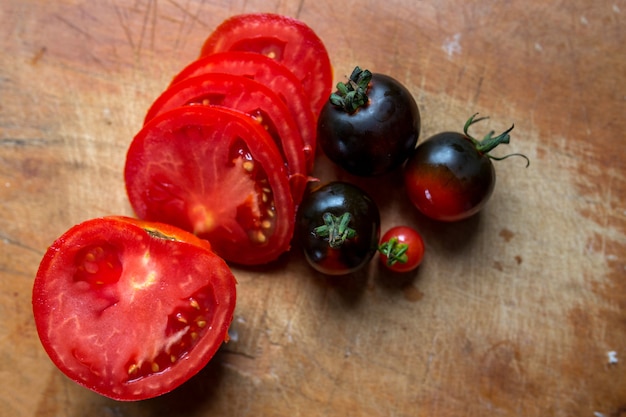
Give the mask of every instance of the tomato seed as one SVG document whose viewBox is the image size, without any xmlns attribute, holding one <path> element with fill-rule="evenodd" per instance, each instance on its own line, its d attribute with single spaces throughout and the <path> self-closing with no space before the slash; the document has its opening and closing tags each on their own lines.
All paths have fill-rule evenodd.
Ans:
<svg viewBox="0 0 626 417">
<path fill-rule="evenodd" d="M 137 374 L 139 368 L 137 364 L 131 364 L 128 369 L 128 374 L 132 376 L 133 375 Z"/>
<path fill-rule="evenodd" d="M 250 172 L 252 172 L 254 168 L 254 162 L 250 161 L 244 161 L 242 165 L 245 171 Z"/>
</svg>

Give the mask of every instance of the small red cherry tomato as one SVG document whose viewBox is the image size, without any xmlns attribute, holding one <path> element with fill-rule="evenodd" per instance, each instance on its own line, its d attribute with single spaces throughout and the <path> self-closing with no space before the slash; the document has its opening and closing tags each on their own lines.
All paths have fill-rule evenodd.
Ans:
<svg viewBox="0 0 626 417">
<path fill-rule="evenodd" d="M 407 272 L 415 269 L 421 264 L 425 250 L 424 242 L 420 234 L 412 228 L 407 226 L 395 226 L 390 229 L 383 235 L 379 249 L 381 262 L 390 270 L 396 272 Z"/>
</svg>

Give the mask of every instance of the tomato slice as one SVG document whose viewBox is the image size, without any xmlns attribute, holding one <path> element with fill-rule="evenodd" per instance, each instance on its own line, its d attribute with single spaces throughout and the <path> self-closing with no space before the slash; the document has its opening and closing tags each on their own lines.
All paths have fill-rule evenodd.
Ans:
<svg viewBox="0 0 626 417">
<path fill-rule="evenodd" d="M 295 218 L 295 210 L 284 165 L 277 149 L 269 134 L 257 123 L 244 113 L 218 106 L 183 106 L 161 114 L 147 123 L 135 137 L 128 150 L 125 169 L 126 188 L 132 206 L 140 218 L 167 223 L 191 232 L 210 241 L 213 250 L 229 262 L 252 265 L 270 262 L 289 249 Z"/>
<path fill-rule="evenodd" d="M 299 79 L 283 65 L 268 57 L 257 53 L 237 51 L 231 51 L 209 55 L 192 62 L 174 77 L 170 86 L 185 79 L 210 73 L 225 73 L 244 76 L 259 82 L 273 90 L 285 104 L 297 125 L 303 141 L 308 173 L 312 172 L 315 155 L 316 143 L 316 120 Z"/>
<path fill-rule="evenodd" d="M 284 159 L 288 172 L 294 199 L 297 203 L 303 194 L 308 177 L 305 153 L 305 146 L 297 126 L 284 102 L 268 87 L 258 82 L 242 76 L 219 73 L 211 73 L 189 78 L 175 84 L 162 93 L 154 102 L 148 111 L 145 119 L 146 123 L 157 115 L 180 106 L 189 105 L 207 105 L 222 106 L 242 111 L 248 114 L 268 131 L 274 140 Z"/>
<path fill-rule="evenodd" d="M 164 394 L 184 383 L 206 365 L 226 339 L 236 302 L 236 281 L 226 263 L 210 250 L 210 245 L 189 233 L 161 224 L 142 222 L 121 217 L 106 217 L 86 221 L 71 228 L 53 243 L 44 255 L 34 282 L 32 298 L 35 323 L 41 342 L 51 359 L 59 369 L 76 382 L 100 394 L 118 400 L 140 400 Z"/>
<path fill-rule="evenodd" d="M 291 70 L 300 80 L 309 97 L 313 113 L 317 116 L 328 99 L 332 89 L 333 74 L 329 57 L 324 44 L 314 31 L 302 21 L 282 15 L 267 13 L 254 13 L 233 16 L 223 22 L 209 35 L 202 47 L 200 56 L 206 56 L 214 53 L 226 51 L 246 51 L 258 53 L 268 56 L 281 63 Z"/>
</svg>

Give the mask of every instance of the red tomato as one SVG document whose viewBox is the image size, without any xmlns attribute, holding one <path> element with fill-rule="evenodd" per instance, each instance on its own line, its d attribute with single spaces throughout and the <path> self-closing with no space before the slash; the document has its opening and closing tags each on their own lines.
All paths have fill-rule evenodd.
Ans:
<svg viewBox="0 0 626 417">
<path fill-rule="evenodd" d="M 383 235 L 379 249 L 381 262 L 388 268 L 395 272 L 408 272 L 415 269 L 421 264 L 425 250 L 424 242 L 420 234 L 412 228 L 407 226 L 395 226 L 390 229 Z"/>
<path fill-rule="evenodd" d="M 163 113 L 147 123 L 135 137 L 128 150 L 125 169 L 126 187 L 131 204 L 140 218 L 175 225 L 210 241 L 214 251 L 228 261 L 243 264 L 262 264 L 273 260 L 288 249 L 293 232 L 295 217 L 294 203 L 289 188 L 286 170 L 276 146 L 265 130 L 245 114 L 224 107 L 210 106 L 185 106 Z"/>
<path fill-rule="evenodd" d="M 312 172 L 316 146 L 316 124 L 314 115 L 299 79 L 283 65 L 268 57 L 257 53 L 237 51 L 226 52 L 213 54 L 196 60 L 183 69 L 173 80 L 171 85 L 188 78 L 211 73 L 225 73 L 244 76 L 265 85 L 275 92 L 285 104 L 297 125 L 303 140 L 308 172 Z"/>
<path fill-rule="evenodd" d="M 260 83 L 242 76 L 218 73 L 211 73 L 183 80 L 170 87 L 155 100 L 146 115 L 145 122 L 149 121 L 159 114 L 184 105 L 214 105 L 227 107 L 247 113 L 270 133 L 283 157 L 288 170 L 294 201 L 298 202 L 303 194 L 308 176 L 305 154 L 305 147 L 297 125 L 283 101 L 268 87 Z"/>
<path fill-rule="evenodd" d="M 76 382 L 100 394 L 118 400 L 139 400 L 154 397 L 170 391 L 182 384 L 204 367 L 227 338 L 227 330 L 232 320 L 236 297 L 235 278 L 225 262 L 211 251 L 208 243 L 186 232 L 167 225 L 142 222 L 121 217 L 108 217 L 89 220 L 73 227 L 54 242 L 43 257 L 34 284 L 32 298 L 35 323 L 43 347 L 58 368 Z"/>
<path fill-rule="evenodd" d="M 206 40 L 201 51 L 201 56 L 206 56 L 217 52 L 230 51 L 246 51 L 259 53 L 270 57 L 286 66 L 299 78 L 310 99 L 312 111 L 317 116 L 331 93 L 333 77 L 331 63 L 326 49 L 322 41 L 312 29 L 304 23 L 296 19 L 281 15 L 265 13 L 254 13 L 234 16 L 226 20 L 214 30 Z"/>
</svg>

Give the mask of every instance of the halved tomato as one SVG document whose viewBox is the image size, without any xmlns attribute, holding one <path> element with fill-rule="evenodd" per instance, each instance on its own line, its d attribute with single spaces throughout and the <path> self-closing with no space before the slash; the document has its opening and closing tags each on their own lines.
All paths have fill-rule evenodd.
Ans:
<svg viewBox="0 0 626 417">
<path fill-rule="evenodd" d="M 180 106 L 191 105 L 203 105 L 222 106 L 238 110 L 249 115 L 271 135 L 283 157 L 286 165 L 293 194 L 294 201 L 299 202 L 305 188 L 308 176 L 305 153 L 305 146 L 297 126 L 284 102 L 268 87 L 254 80 L 241 76 L 219 73 L 211 73 L 185 79 L 173 85 L 167 89 L 154 101 L 145 118 L 146 123 L 157 115 Z"/>
<path fill-rule="evenodd" d="M 223 22 L 209 35 L 202 47 L 200 56 L 205 56 L 219 52 L 228 51 L 247 51 L 263 54 L 283 64 L 299 78 L 310 100 L 313 113 L 317 117 L 331 92 L 333 79 L 332 69 L 328 53 L 322 41 L 312 29 L 302 21 L 282 15 L 267 13 L 254 13 L 233 16 Z"/>
<path fill-rule="evenodd" d="M 148 122 L 135 137 L 128 150 L 125 169 L 126 188 L 132 207 L 141 219 L 163 222 L 182 228 L 210 241 L 214 251 L 229 262 L 251 265 L 270 262 L 288 250 L 293 233 L 295 210 L 284 163 L 271 137 L 261 126 L 244 113 L 220 106 L 183 106 L 163 113 Z"/>
<path fill-rule="evenodd" d="M 304 151 L 307 162 L 308 173 L 312 172 L 315 155 L 316 143 L 316 120 L 310 106 L 299 79 L 283 65 L 268 57 L 257 53 L 237 51 L 231 51 L 209 55 L 192 62 L 174 77 L 170 86 L 191 77 L 212 73 L 225 73 L 244 76 L 254 80 L 268 87 L 279 96 L 289 110 L 292 117 L 297 124 L 304 143 Z"/>
<path fill-rule="evenodd" d="M 226 263 L 212 251 L 208 243 L 188 233 L 170 226 L 120 217 L 106 217 L 86 221 L 71 228 L 50 246 L 41 262 L 34 283 L 32 297 L 35 324 L 43 346 L 55 365 L 71 379 L 100 394 L 118 400 L 139 400 L 154 397 L 175 389 L 203 368 L 226 339 L 236 302 L 236 280 Z"/>
</svg>

